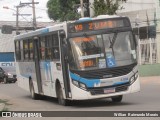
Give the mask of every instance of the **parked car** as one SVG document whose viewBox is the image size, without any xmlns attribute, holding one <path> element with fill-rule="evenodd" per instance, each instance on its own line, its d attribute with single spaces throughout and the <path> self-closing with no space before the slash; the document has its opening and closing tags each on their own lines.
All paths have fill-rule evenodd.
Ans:
<svg viewBox="0 0 160 120">
<path fill-rule="evenodd" d="M 4 82 L 6 84 L 7 83 L 11 83 L 11 82 L 15 83 L 17 81 L 17 77 L 15 73 L 13 72 L 6 71 L 0 67 L 0 82 Z"/>
<path fill-rule="evenodd" d="M 0 66 L 0 82 L 3 82 L 5 76 L 5 72 Z"/>
</svg>

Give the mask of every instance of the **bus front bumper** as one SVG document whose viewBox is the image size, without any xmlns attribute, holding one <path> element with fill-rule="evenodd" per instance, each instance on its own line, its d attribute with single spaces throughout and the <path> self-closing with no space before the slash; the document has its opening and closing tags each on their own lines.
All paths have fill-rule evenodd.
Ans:
<svg viewBox="0 0 160 120">
<path fill-rule="evenodd" d="M 79 88 L 73 85 L 72 86 L 72 100 L 83 100 L 92 99 L 105 98 L 115 96 L 121 95 L 128 94 L 136 92 L 139 92 L 140 90 L 140 84 L 139 77 L 137 77 L 137 78 L 134 83 L 133 83 L 130 85 L 125 85 L 117 87 L 113 87 L 113 89 L 111 88 L 107 89 L 103 88 L 100 89 L 96 88 L 92 90 L 86 91 Z M 114 91 L 112 90 L 115 89 Z"/>
</svg>

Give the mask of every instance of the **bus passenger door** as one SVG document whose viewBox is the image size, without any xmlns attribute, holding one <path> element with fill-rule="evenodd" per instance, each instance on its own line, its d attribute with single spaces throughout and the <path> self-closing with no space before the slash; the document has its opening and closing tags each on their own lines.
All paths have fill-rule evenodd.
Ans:
<svg viewBox="0 0 160 120">
<path fill-rule="evenodd" d="M 67 51 L 67 45 L 65 39 L 66 41 L 66 36 L 64 31 L 61 31 L 59 32 L 60 36 L 60 43 L 62 47 L 61 48 L 61 55 L 62 69 L 64 86 L 66 95 L 66 98 L 68 98 L 72 96 L 68 94 L 71 93 L 70 84 L 69 77 L 68 64 L 66 60 L 66 59 L 68 52 L 67 54 L 68 49 Z"/>
<path fill-rule="evenodd" d="M 38 92 L 39 94 L 43 94 L 42 82 L 41 78 L 40 65 L 40 59 L 39 50 L 39 46 L 38 42 L 39 38 L 37 37 L 35 37 L 34 40 L 34 51 L 35 65 L 36 79 L 37 77 L 36 83 L 37 81 Z"/>
</svg>

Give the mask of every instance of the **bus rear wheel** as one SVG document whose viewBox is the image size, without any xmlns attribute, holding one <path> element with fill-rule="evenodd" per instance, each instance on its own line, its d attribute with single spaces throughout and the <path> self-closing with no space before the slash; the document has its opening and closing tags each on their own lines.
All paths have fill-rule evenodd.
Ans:
<svg viewBox="0 0 160 120">
<path fill-rule="evenodd" d="M 111 98 L 112 100 L 112 102 L 121 102 L 123 97 L 123 95 L 118 95 L 120 96 L 115 96 Z"/>
<path fill-rule="evenodd" d="M 32 99 L 36 99 L 35 100 L 39 99 L 39 98 L 38 94 L 35 93 L 33 83 L 30 79 L 29 86 Z"/>
<path fill-rule="evenodd" d="M 62 87 L 61 88 L 60 84 L 57 85 L 57 91 L 56 89 L 57 93 L 58 102 L 61 106 L 62 105 L 66 106 L 69 105 L 67 100 L 65 99 L 63 94 Z"/>
</svg>

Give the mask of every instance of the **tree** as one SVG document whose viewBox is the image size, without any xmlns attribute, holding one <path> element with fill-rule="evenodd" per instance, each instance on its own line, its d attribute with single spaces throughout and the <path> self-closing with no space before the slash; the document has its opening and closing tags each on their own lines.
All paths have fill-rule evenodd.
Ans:
<svg viewBox="0 0 160 120">
<path fill-rule="evenodd" d="M 128 0 L 94 0 L 93 7 L 94 12 L 94 16 L 103 15 L 104 14 L 105 15 L 106 14 L 111 15 L 116 14 L 116 11 L 120 9 L 122 9 L 124 8 L 120 6 L 119 1 L 124 1 L 125 2 Z"/>
<path fill-rule="evenodd" d="M 79 4 L 79 0 L 50 0 L 47 2 L 48 14 L 50 18 L 50 19 L 62 21 L 70 20 L 74 20 L 79 18 L 81 16 L 77 13 L 76 12 L 74 8 L 74 5 Z"/>
</svg>

